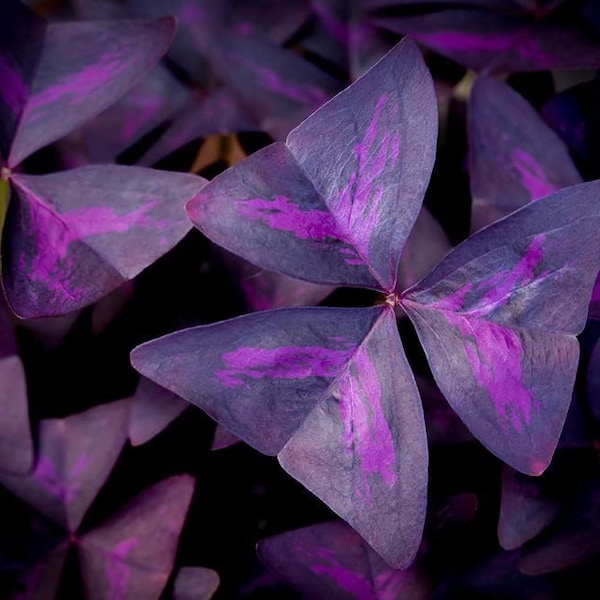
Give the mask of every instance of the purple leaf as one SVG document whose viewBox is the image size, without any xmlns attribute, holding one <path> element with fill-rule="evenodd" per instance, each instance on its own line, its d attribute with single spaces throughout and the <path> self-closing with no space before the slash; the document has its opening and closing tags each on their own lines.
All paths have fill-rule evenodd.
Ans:
<svg viewBox="0 0 600 600">
<path fill-rule="evenodd" d="M 25 375 L 22 362 L 17 353 L 17 345 L 12 322 L 3 301 L 0 301 L 0 458 L 0 470 L 16 473 L 24 473 L 30 470 L 34 459 L 34 451 L 30 428 L 28 410 L 28 401 Z"/>
<path fill-rule="evenodd" d="M 134 290 L 134 285 L 132 281 L 128 281 L 98 301 L 93 307 L 92 314 L 91 330 L 94 335 L 98 335 L 104 331 L 113 320 L 124 308 L 132 297 Z"/>
<path fill-rule="evenodd" d="M 129 438 L 133 446 L 144 444 L 164 429 L 190 405 L 176 395 L 145 378 L 141 378 L 132 400 L 132 404 L 129 425 Z"/>
<path fill-rule="evenodd" d="M 287 472 L 302 483 L 359 532 L 368 543 L 391 565 L 398 568 L 405 568 L 413 561 L 420 543 L 425 516 L 427 493 L 427 444 L 423 414 L 418 391 L 400 342 L 393 310 L 384 309 L 368 335 L 354 352 L 350 361 L 332 383 L 279 454 L 279 461 Z"/>
<path fill-rule="evenodd" d="M 263 453 L 276 455 L 300 425 L 334 379 L 341 373 L 382 312 L 380 307 L 367 309 L 299 308 L 261 312 L 210 325 L 196 327 L 171 334 L 137 347 L 131 354 L 132 364 L 141 374 L 198 406 L 236 435 Z"/>
<path fill-rule="evenodd" d="M 34 470 L 30 475 L 22 476 L 0 474 L 0 482 L 15 494 L 52 520 L 71 532 L 76 530 L 89 506 L 104 483 L 117 459 L 127 438 L 127 425 L 129 417 L 129 399 L 95 407 L 84 412 L 61 419 L 42 420 L 39 426 L 39 450 Z"/>
<path fill-rule="evenodd" d="M 43 46 L 46 27 L 45 22 L 18 0 L 5 0 L 2 4 L 2 18 L 0 22 L 0 80 L 2 84 L 0 88 L 0 166 L 8 157 L 13 139 L 29 97 L 36 68 Z"/>
<path fill-rule="evenodd" d="M 335 600 L 425 600 L 431 597 L 431 586 L 420 567 L 414 566 L 406 570 L 393 570 L 376 555 L 351 528 L 340 522 L 328 522 L 284 533 L 260 542 L 257 549 L 260 558 L 272 569 L 288 580 L 307 598 Z"/>
<path fill-rule="evenodd" d="M 34 565 L 33 568 L 26 572 L 21 581 L 24 589 L 15 595 L 11 600 L 54 600 L 57 592 L 64 567 L 70 548 L 70 544 L 65 541 L 52 550 Z"/>
<path fill-rule="evenodd" d="M 219 424 L 217 424 L 213 438 L 213 442 L 211 446 L 211 450 L 214 451 L 226 448 L 236 444 L 242 441 L 236 436 L 230 432 L 224 427 Z"/>
<path fill-rule="evenodd" d="M 130 279 L 174 246 L 190 229 L 181 205 L 203 185 L 204 179 L 192 175 L 113 165 L 109 166 L 92 166 L 44 176 L 13 175 L 12 179 L 19 201 L 9 208 L 4 239 L 4 283 L 8 299 L 14 311 L 23 318 L 58 315 L 79 309 L 97 300 Z"/>
<path fill-rule="evenodd" d="M 571 187 L 525 207 L 474 235 L 449 254 L 427 278 L 406 293 L 400 302 L 413 322 L 427 355 L 436 381 L 445 397 L 473 434 L 496 455 L 518 470 L 528 474 L 540 474 L 548 464 L 558 441 L 570 402 L 579 356 L 577 336 L 586 323 L 588 302 L 599 264 L 600 242 L 598 232 L 600 181 Z"/>
<path fill-rule="evenodd" d="M 112 104 L 143 79 L 168 48 L 175 31 L 175 20 L 167 17 L 159 20 L 54 23 L 48 26 L 43 49 L 30 88 L 30 93 L 22 113 L 7 161 L 9 167 L 14 167 L 33 152 L 65 135 Z"/>
<path fill-rule="evenodd" d="M 471 188 L 473 203 L 471 230 L 475 231 L 532 201 L 548 195 L 564 187 L 582 182 L 581 178 L 570 158 L 567 148 L 560 139 L 541 119 L 533 108 L 519 95 L 506 85 L 493 79 L 481 78 L 475 82 L 470 100 L 468 126 Z"/>
<path fill-rule="evenodd" d="M 220 584 L 219 576 L 214 570 L 201 567 L 184 567 L 180 569 L 175 581 L 173 596 L 173 600 L 210 600 Z"/>
<path fill-rule="evenodd" d="M 401 252 L 419 210 L 434 159 L 437 126 L 436 103 L 431 80 L 416 46 L 409 42 L 402 42 L 364 76 L 313 114 L 289 135 L 286 144 L 271 145 L 218 176 L 188 204 L 188 213 L 194 224 L 215 242 L 261 267 L 319 283 L 357 285 L 393 291 Z M 285 260 L 277 250 L 285 247 Z"/>
<path fill-rule="evenodd" d="M 393 32 L 408 35 L 428 47 L 476 71 L 497 72 L 513 72 L 572 68 L 587 69 L 600 67 L 600 40 L 571 17 L 562 17 L 558 24 L 528 14 L 494 12 L 478 7 L 473 9 L 461 8 L 431 12 L 423 15 L 395 17 L 386 16 L 374 19 L 376 24 Z"/>
<path fill-rule="evenodd" d="M 194 479 L 187 475 L 180 475 L 162 481 L 143 492 L 130 503 L 98 528 L 80 537 L 78 547 L 85 596 L 87 600 L 117 600 L 158 599 L 169 577 L 175 557 L 178 540 L 193 493 Z"/>
<path fill-rule="evenodd" d="M 501 546 L 506 550 L 512 550 L 520 547 L 526 542 L 532 539 L 547 527 L 557 515 L 560 508 L 556 500 L 544 494 L 544 489 L 540 481 L 518 473 L 509 467 L 505 466 L 503 471 L 501 504 L 498 525 L 498 538 Z"/>
</svg>

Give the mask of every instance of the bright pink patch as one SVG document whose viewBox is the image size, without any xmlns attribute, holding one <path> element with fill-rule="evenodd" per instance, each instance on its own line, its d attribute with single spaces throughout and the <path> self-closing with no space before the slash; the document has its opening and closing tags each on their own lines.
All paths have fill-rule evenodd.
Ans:
<svg viewBox="0 0 600 600">
<path fill-rule="evenodd" d="M 549 181 L 544 171 L 532 156 L 520 149 L 515 149 L 511 154 L 511 160 L 521 180 L 523 187 L 528 190 L 531 200 L 536 200 L 546 196 L 556 191 L 558 187 Z"/>
<path fill-rule="evenodd" d="M 222 355 L 222 361 L 227 368 L 215 373 L 224 387 L 233 387 L 245 384 L 247 378 L 256 380 L 265 378 L 292 379 L 305 379 L 315 377 L 335 378 L 354 352 L 356 346 L 353 342 L 347 341 L 337 349 L 319 346 L 283 346 L 275 348 L 242 347 Z"/>
<path fill-rule="evenodd" d="M 366 499 L 370 498 L 370 487 L 367 475 L 378 474 L 388 487 L 392 487 L 396 482 L 394 441 L 382 407 L 383 396 L 378 373 L 368 354 L 367 350 L 360 347 L 344 374 L 339 378 L 336 395 L 339 401 L 339 409 L 344 428 L 343 442 L 349 453 L 358 459 L 363 476 L 361 489 L 356 491 Z"/>
<path fill-rule="evenodd" d="M 285 196 L 277 195 L 270 199 L 257 198 L 237 200 L 236 204 L 240 213 L 251 219 L 258 219 L 266 223 L 270 228 L 285 231 L 292 233 L 298 238 L 319 241 L 330 239 L 337 240 L 342 240 L 342 235 L 333 217 L 329 212 L 322 210 L 302 210 Z"/>
<path fill-rule="evenodd" d="M 324 575 L 330 579 L 341 589 L 351 594 L 351 596 L 357 600 L 370 600 L 374 597 L 372 584 L 361 574 L 348 569 L 340 564 L 334 552 L 327 548 L 318 548 L 316 553 L 310 558 L 318 562 L 310 566 L 310 570 L 319 575 Z"/>
<path fill-rule="evenodd" d="M 108 581 L 108 589 L 107 598 L 114 600 L 125 600 L 128 596 L 128 588 L 132 567 L 125 563 L 129 554 L 135 547 L 139 545 L 139 540 L 133 538 L 124 540 L 120 542 L 111 548 L 106 560 L 105 575 Z"/>
</svg>

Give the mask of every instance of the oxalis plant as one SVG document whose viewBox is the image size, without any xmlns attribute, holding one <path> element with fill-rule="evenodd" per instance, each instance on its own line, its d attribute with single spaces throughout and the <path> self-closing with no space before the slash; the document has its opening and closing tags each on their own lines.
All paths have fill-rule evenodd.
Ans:
<svg viewBox="0 0 600 600">
<path fill-rule="evenodd" d="M 426 514 L 428 453 L 425 423 L 419 394 L 398 333 L 397 318 L 405 312 L 414 326 L 439 389 L 474 436 L 495 455 L 522 473 L 539 476 L 550 463 L 569 408 L 579 357 L 578 335 L 585 325 L 591 293 L 600 264 L 600 183 L 596 181 L 570 186 L 530 204 L 484 228 L 453 249 L 426 277 L 408 289 L 399 289 L 397 275 L 401 253 L 421 207 L 434 162 L 438 120 L 432 80 L 414 43 L 405 39 L 358 80 L 311 115 L 289 134 L 285 143 L 274 143 L 218 175 L 187 203 L 187 212 L 194 225 L 214 242 L 260 267 L 319 284 L 368 288 L 382 294 L 375 306 L 358 308 L 311 307 L 270 310 L 176 332 L 138 346 L 131 354 L 132 364 L 140 373 L 198 406 L 225 427 L 262 453 L 277 455 L 281 466 L 356 530 L 390 566 L 404 568 L 412 563 L 420 543 Z"/>
</svg>

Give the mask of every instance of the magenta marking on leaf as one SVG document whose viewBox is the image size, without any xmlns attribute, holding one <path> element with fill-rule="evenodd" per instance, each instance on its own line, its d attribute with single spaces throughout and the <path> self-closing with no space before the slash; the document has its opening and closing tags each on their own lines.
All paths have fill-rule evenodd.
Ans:
<svg viewBox="0 0 600 600">
<path fill-rule="evenodd" d="M 56 217 L 46 210 L 39 210 L 33 213 L 36 222 L 32 224 L 34 230 L 43 231 L 47 238 L 46 244 L 52 248 L 52 252 L 39 252 L 33 257 L 31 268 L 36 279 L 45 281 L 50 289 L 57 292 L 64 292 L 64 288 L 61 282 L 61 278 L 57 274 L 59 261 L 66 261 L 65 270 L 70 270 L 71 266 L 68 257 L 68 249 L 70 244 L 84 238 L 111 233 L 121 233 L 127 231 L 133 225 L 148 229 L 162 229 L 165 225 L 162 221 L 154 220 L 145 214 L 153 208 L 154 203 L 147 203 L 128 213 L 116 214 L 112 208 L 103 206 L 76 209 L 62 214 L 61 218 L 64 225 L 58 229 L 51 223 Z M 29 271 L 24 255 L 21 259 L 21 268 L 25 271 Z"/>
<path fill-rule="evenodd" d="M 532 200 L 536 200 L 552 193 L 559 188 L 550 182 L 549 182 L 544 171 L 531 155 L 518 148 L 511 153 L 511 158 L 521 180 L 522 184 L 528 191 Z"/>
<path fill-rule="evenodd" d="M 109 592 L 107 597 L 116 600 L 125 600 L 127 597 L 128 585 L 131 572 L 131 567 L 125 563 L 128 556 L 132 549 L 139 545 L 139 540 L 132 538 L 120 542 L 110 549 L 110 553 L 107 558 L 106 569 L 105 573 L 109 586 Z"/>
<path fill-rule="evenodd" d="M 377 371 L 370 359 L 366 350 L 360 349 L 349 367 L 350 372 L 341 378 L 339 384 L 339 409 L 344 428 L 343 443 L 350 453 L 358 455 L 363 476 L 362 489 L 357 491 L 367 499 L 370 497 L 370 488 L 367 475 L 378 473 L 387 486 L 392 487 L 398 479 L 394 469 L 395 453 L 393 438 L 384 415 L 382 407 L 382 392 Z"/>
<path fill-rule="evenodd" d="M 239 213 L 252 219 L 260 219 L 272 228 L 293 233 L 297 237 L 301 239 L 310 239 L 320 241 L 328 239 L 342 239 L 341 233 L 332 215 L 326 211 L 316 209 L 308 211 L 300 210 L 297 205 L 284 196 L 276 195 L 270 200 L 259 198 L 238 200 Z"/>
<path fill-rule="evenodd" d="M 522 382 L 521 360 L 524 354 L 523 347 L 517 333 L 493 322 L 470 319 L 461 315 L 449 312 L 444 314 L 446 319 L 451 325 L 456 326 L 464 337 L 468 338 L 464 345 L 464 350 L 478 385 L 486 391 L 499 415 L 510 422 L 513 428 L 521 432 L 524 424 L 530 425 L 532 407 L 539 404 Z"/>
<path fill-rule="evenodd" d="M 20 74 L 11 67 L 0 54 L 0 80 L 2 84 L 0 87 L 0 97 L 2 100 L 14 114 L 19 114 L 28 93 L 28 88 Z"/>
<path fill-rule="evenodd" d="M 236 350 L 223 354 L 221 358 L 227 368 L 216 373 L 222 384 L 227 387 L 234 387 L 245 384 L 244 378 L 256 379 L 269 378 L 294 379 L 305 379 L 311 377 L 325 377 L 332 378 L 338 375 L 343 366 L 347 363 L 356 347 L 353 342 L 346 341 L 342 348 L 336 349 L 318 346 L 283 346 L 275 348 L 240 347 Z"/>
<path fill-rule="evenodd" d="M 341 589 L 349 593 L 357 600 L 370 600 L 373 596 L 373 591 L 370 582 L 362 575 L 340 565 L 335 553 L 331 549 L 320 547 L 309 559 L 320 562 L 310 565 L 310 570 L 319 575 L 323 575 L 331 579 Z"/>
<path fill-rule="evenodd" d="M 380 202 L 385 190 L 383 185 L 378 185 L 373 182 L 389 168 L 388 163 L 397 161 L 400 150 L 400 136 L 396 133 L 391 133 L 386 129 L 381 140 L 377 141 L 378 125 L 387 100 L 385 95 L 381 95 L 378 100 L 374 109 L 372 118 L 361 141 L 356 144 L 353 149 L 356 161 L 356 169 L 350 176 L 347 184 L 336 198 L 331 199 L 335 212 L 339 214 L 345 230 L 351 232 L 352 244 L 358 251 L 364 262 L 369 263 L 369 247 L 373 231 L 377 230 L 382 208 Z"/>
</svg>

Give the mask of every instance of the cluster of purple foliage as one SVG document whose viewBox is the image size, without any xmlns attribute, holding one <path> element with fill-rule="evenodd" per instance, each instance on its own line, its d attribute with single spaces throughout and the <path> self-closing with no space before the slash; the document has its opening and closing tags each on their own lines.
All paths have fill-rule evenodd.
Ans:
<svg viewBox="0 0 600 600">
<path fill-rule="evenodd" d="M 0 324 L 0 597 L 24 600 L 84 597 L 91 600 L 307 598 L 382 600 L 545 599 L 585 597 L 600 560 L 600 277 L 600 97 L 595 69 L 600 68 L 600 8 L 596 0 L 173 0 L 74 0 L 52 3 L 5 0 L 0 8 L 0 198 L 3 301 Z"/>
</svg>

